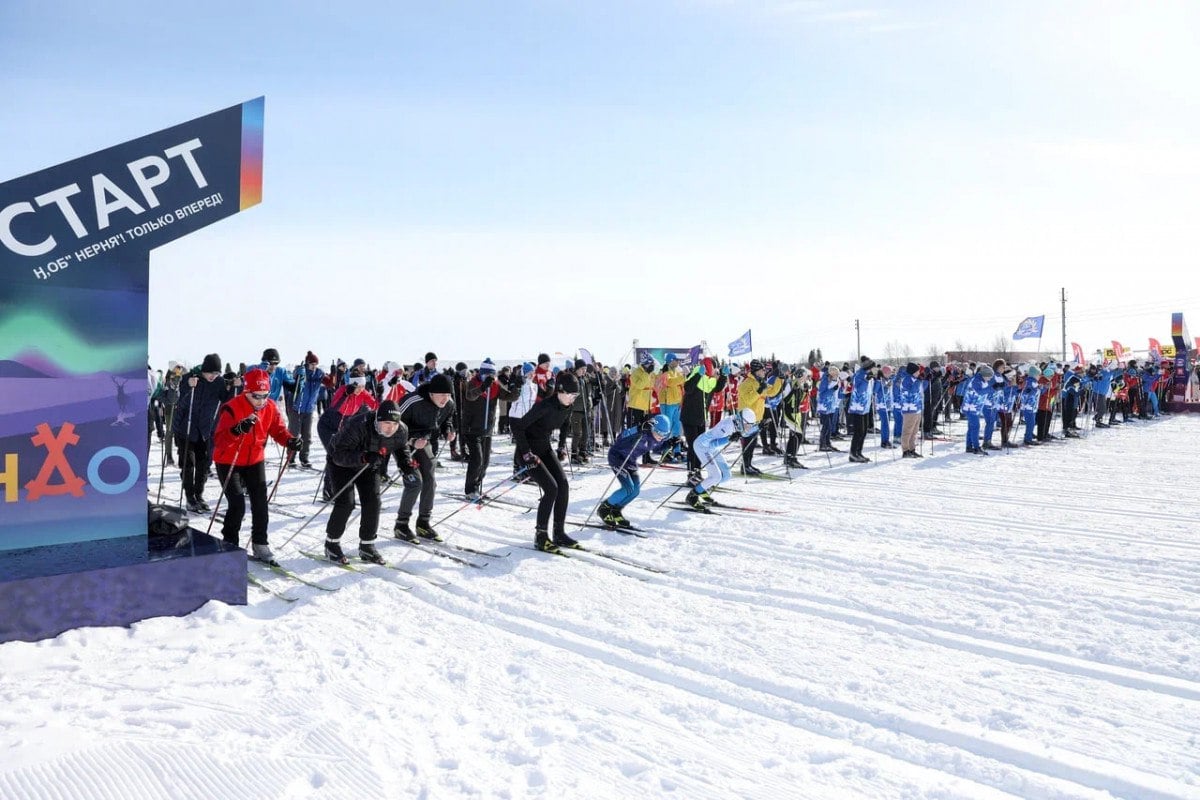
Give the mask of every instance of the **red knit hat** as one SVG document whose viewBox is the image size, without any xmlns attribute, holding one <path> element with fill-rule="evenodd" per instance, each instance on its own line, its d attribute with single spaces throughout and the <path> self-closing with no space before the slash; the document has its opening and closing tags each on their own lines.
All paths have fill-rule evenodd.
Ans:
<svg viewBox="0 0 1200 800">
<path fill-rule="evenodd" d="M 321 363 L 319 359 L 312 351 L 308 351 L 305 360 L 305 364 L 316 364 Z"/>
<path fill-rule="evenodd" d="M 267 372 L 258 368 L 248 370 L 243 379 L 244 383 L 244 390 L 247 392 L 268 392 L 270 389 L 270 378 Z"/>
</svg>

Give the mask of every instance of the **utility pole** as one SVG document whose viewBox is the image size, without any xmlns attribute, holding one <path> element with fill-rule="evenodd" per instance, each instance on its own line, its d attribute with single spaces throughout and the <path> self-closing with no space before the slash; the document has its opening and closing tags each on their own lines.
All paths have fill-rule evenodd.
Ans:
<svg viewBox="0 0 1200 800">
<path fill-rule="evenodd" d="M 1066 301 L 1065 286 L 1061 290 L 1062 325 L 1062 363 L 1066 364 L 1067 358 L 1067 347 L 1066 324 L 1066 320 L 1065 307 Z"/>
<path fill-rule="evenodd" d="M 856 338 L 857 348 L 857 356 L 860 361 L 862 356 L 861 347 L 861 341 L 860 320 L 856 318 L 855 321 Z"/>
</svg>

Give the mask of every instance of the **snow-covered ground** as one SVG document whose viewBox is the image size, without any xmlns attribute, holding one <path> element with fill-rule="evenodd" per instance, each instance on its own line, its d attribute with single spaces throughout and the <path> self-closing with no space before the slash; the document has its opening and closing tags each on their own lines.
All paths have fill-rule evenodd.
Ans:
<svg viewBox="0 0 1200 800">
<path fill-rule="evenodd" d="M 592 557 L 561 558 L 520 548 L 532 540 L 532 515 L 517 507 L 467 509 L 441 527 L 451 542 L 507 555 L 475 570 L 386 541 L 380 549 L 420 576 L 374 567 L 357 574 L 305 558 L 295 548 L 318 549 L 324 524 L 317 522 L 280 554 L 285 566 L 339 590 L 327 593 L 254 568 L 273 589 L 299 599 L 291 604 L 252 587 L 248 608 L 212 603 L 185 618 L 151 619 L 127 629 L 80 629 L 43 642 L 0 645 L 0 798 L 374 798 L 415 797 L 944 798 L 1200 798 L 1200 501 L 1196 497 L 1200 417 L 1177 417 L 1094 432 L 1089 439 L 983 458 L 960 453 L 961 444 L 936 443 L 936 458 L 905 462 L 869 446 L 874 464 L 859 466 L 812 456 L 794 482 L 736 479 L 721 500 L 785 513 L 727 512 L 712 518 L 656 505 L 683 473 L 658 469 L 628 515 L 650 531 L 646 540 L 588 528 L 578 537 L 598 549 L 667 570 L 664 575 Z M 610 475 L 594 468 L 572 486 L 572 516 L 583 517 L 599 497 Z M 286 475 L 279 499 L 312 513 L 313 473 Z M 444 459 L 441 489 L 461 492 L 461 467 Z M 280 544 L 301 522 L 277 515 L 270 536 Z M 503 477 L 510 449 L 499 448 L 490 479 Z M 531 503 L 537 490 L 521 486 L 505 497 Z M 399 495 L 385 497 L 385 536 Z M 166 495 L 176 497 L 178 482 L 168 474 Z M 443 498 L 435 519 L 458 506 Z"/>
</svg>

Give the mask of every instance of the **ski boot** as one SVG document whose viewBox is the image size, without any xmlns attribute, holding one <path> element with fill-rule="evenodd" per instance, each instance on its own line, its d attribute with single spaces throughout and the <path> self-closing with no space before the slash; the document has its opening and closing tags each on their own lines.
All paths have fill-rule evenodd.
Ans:
<svg viewBox="0 0 1200 800">
<path fill-rule="evenodd" d="M 418 519 L 416 527 L 416 532 L 419 537 L 430 541 L 439 542 L 445 541 L 438 534 L 427 520 Z"/>
<path fill-rule="evenodd" d="M 535 549 L 545 552 L 554 553 L 560 552 L 559 548 L 552 543 L 544 529 L 539 528 L 535 530 L 535 541 L 534 545 Z"/>
<path fill-rule="evenodd" d="M 250 557 L 254 560 L 261 562 L 270 566 L 279 566 L 274 559 L 273 554 L 268 544 L 252 544 Z"/>
<path fill-rule="evenodd" d="M 762 474 L 762 470 L 752 465 L 743 464 L 741 468 L 741 472 L 743 476 L 755 477 Z"/>
<path fill-rule="evenodd" d="M 377 550 L 373 541 L 360 541 L 359 550 L 359 557 L 362 561 L 382 565 L 386 564 L 385 560 Z"/>
<path fill-rule="evenodd" d="M 696 486 L 701 482 L 703 478 L 699 470 L 693 470 L 688 472 L 687 483 L 691 486 Z"/>
<path fill-rule="evenodd" d="M 340 542 L 336 540 L 326 539 L 324 545 L 325 555 L 328 560 L 337 564 L 344 565 L 349 564 L 349 561 L 344 554 L 340 545 Z"/>
<path fill-rule="evenodd" d="M 619 509 L 604 500 L 597 509 L 597 515 L 602 522 L 607 526 L 611 528 L 617 527 L 616 518 L 619 514 Z"/>
<path fill-rule="evenodd" d="M 395 524 L 393 531 L 394 537 L 410 543 L 416 543 L 417 539 L 409 525 L 407 520 L 398 520 Z"/>
<path fill-rule="evenodd" d="M 553 546 L 560 548 L 575 549 L 581 549 L 578 541 L 568 535 L 563 531 L 557 531 L 553 534 L 552 541 Z"/>
<path fill-rule="evenodd" d="M 708 505 L 694 488 L 686 496 L 684 502 L 689 506 L 695 510 L 704 513 L 710 513 Z"/>
</svg>

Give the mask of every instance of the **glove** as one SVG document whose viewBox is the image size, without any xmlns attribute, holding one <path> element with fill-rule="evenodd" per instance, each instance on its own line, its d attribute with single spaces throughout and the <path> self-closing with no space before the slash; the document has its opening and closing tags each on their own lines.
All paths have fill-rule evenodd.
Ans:
<svg viewBox="0 0 1200 800">
<path fill-rule="evenodd" d="M 420 475 L 417 472 L 411 471 L 403 474 L 402 481 L 406 488 L 412 488 L 418 486 L 421 481 Z"/>
<path fill-rule="evenodd" d="M 535 454 L 531 452 L 527 452 L 522 455 L 521 459 L 524 464 L 531 468 L 535 467 L 541 464 L 540 458 Z"/>
<path fill-rule="evenodd" d="M 361 455 L 361 463 L 365 465 L 375 466 L 380 462 L 381 458 L 380 454 L 375 451 L 371 451 L 365 452 Z"/>
<path fill-rule="evenodd" d="M 495 378 L 496 377 L 490 374 L 481 381 L 481 386 L 485 388 L 491 385 Z"/>
<path fill-rule="evenodd" d="M 393 387 L 398 383 L 400 379 L 399 375 L 393 375 L 391 379 L 388 382 L 388 386 Z"/>
<path fill-rule="evenodd" d="M 234 425 L 230 431 L 235 435 L 240 436 L 245 434 L 252 430 L 258 419 L 256 414 L 252 414 Z"/>
<path fill-rule="evenodd" d="M 720 374 L 723 376 L 729 376 L 730 372 L 730 369 L 728 365 L 723 365 L 720 370 Z"/>
<path fill-rule="evenodd" d="M 303 443 L 301 437 L 292 437 L 287 441 L 286 449 L 290 452 L 298 452 L 301 448 Z"/>
<path fill-rule="evenodd" d="M 639 427 L 640 431 L 645 432 L 650 432 L 653 428 L 653 423 L 651 419 L 646 419 L 648 420 L 643 421 Z"/>
</svg>

